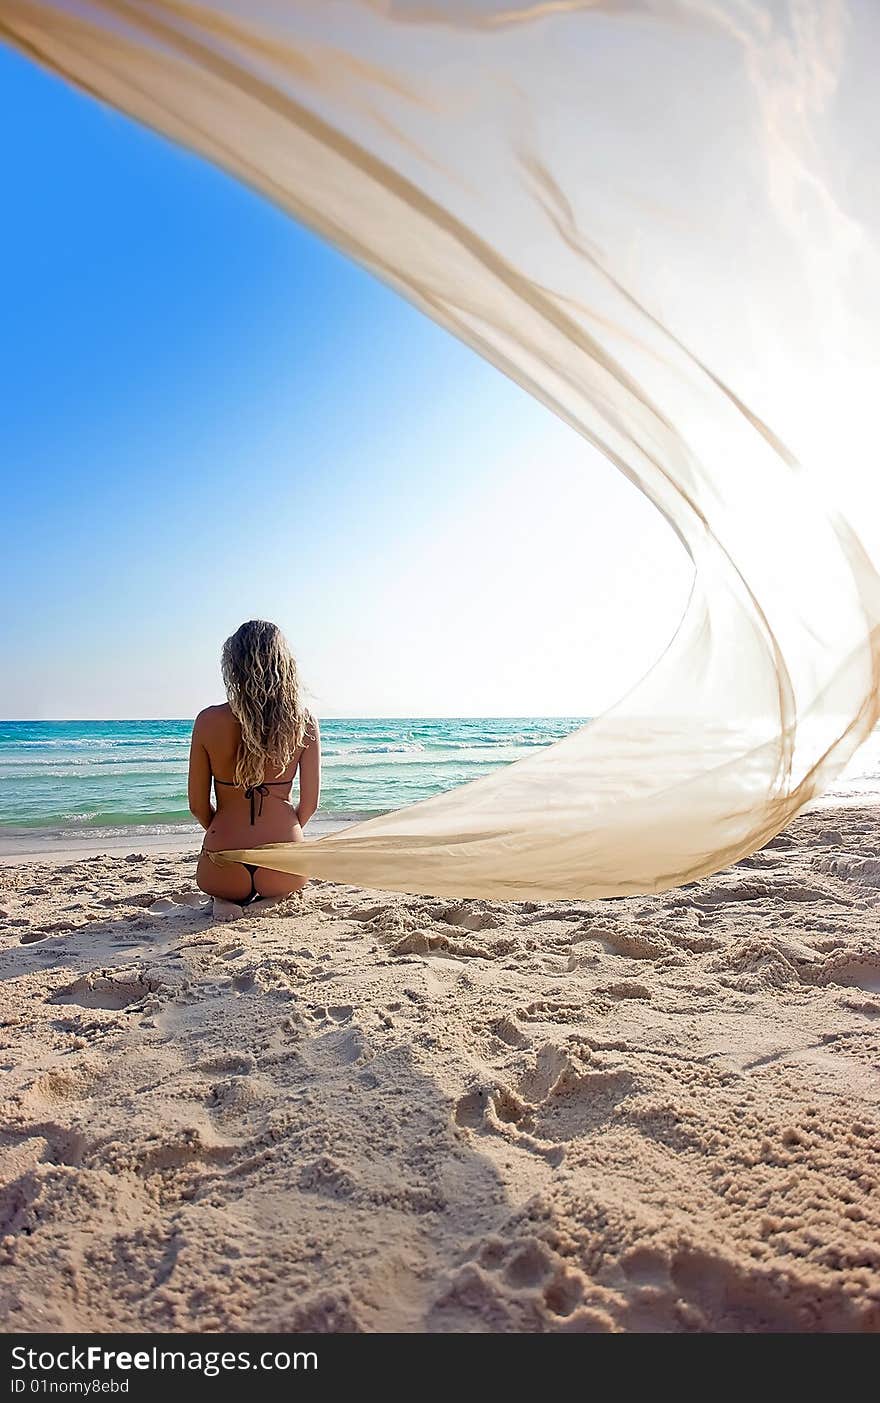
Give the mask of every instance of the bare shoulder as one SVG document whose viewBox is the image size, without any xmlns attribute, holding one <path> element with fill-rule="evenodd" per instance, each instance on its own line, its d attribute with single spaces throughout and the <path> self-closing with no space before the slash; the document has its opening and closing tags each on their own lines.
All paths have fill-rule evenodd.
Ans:
<svg viewBox="0 0 880 1403">
<path fill-rule="evenodd" d="M 304 738 L 304 749 L 320 740 L 320 730 L 318 720 L 310 711 L 307 716 L 307 723 Z"/>
<path fill-rule="evenodd" d="M 236 724 L 234 716 L 228 702 L 207 707 L 198 713 L 194 725 L 194 734 L 204 739 L 221 736 Z"/>
</svg>

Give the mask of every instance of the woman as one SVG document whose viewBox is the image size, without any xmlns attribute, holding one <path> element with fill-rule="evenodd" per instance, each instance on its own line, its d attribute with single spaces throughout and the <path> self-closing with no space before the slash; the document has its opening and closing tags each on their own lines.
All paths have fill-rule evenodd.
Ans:
<svg viewBox="0 0 880 1403">
<path fill-rule="evenodd" d="M 248 864 L 219 864 L 211 858 L 211 852 L 255 847 L 267 843 L 303 841 L 303 828 L 318 807 L 320 784 L 320 742 L 317 722 L 304 707 L 296 662 L 281 631 L 271 622 L 245 622 L 223 645 L 222 672 L 228 703 L 204 709 L 195 720 L 191 745 L 188 789 L 190 810 L 206 832 L 197 870 L 198 887 L 215 898 L 215 915 L 229 917 L 240 914 L 239 908 L 261 898 L 279 898 L 302 889 L 307 879 Z M 291 802 L 291 785 L 299 774 L 298 805 Z M 212 803 L 213 779 L 216 808 Z"/>
</svg>

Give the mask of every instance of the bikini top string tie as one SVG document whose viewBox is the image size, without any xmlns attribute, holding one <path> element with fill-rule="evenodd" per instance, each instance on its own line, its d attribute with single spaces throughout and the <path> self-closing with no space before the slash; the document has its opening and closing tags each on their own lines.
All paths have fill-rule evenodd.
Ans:
<svg viewBox="0 0 880 1403">
<path fill-rule="evenodd" d="M 259 795 L 259 805 L 256 811 L 256 817 L 261 817 L 263 809 L 263 803 L 264 799 L 269 793 L 269 786 L 265 783 L 249 786 L 244 791 L 245 798 L 249 800 L 250 804 L 250 823 L 252 827 L 255 822 L 255 796 Z"/>
<path fill-rule="evenodd" d="M 243 792 L 245 798 L 249 800 L 250 806 L 250 824 L 254 825 L 256 817 L 261 817 L 263 808 L 263 799 L 269 795 L 271 787 L 275 785 L 282 787 L 291 783 L 291 779 L 282 779 L 280 780 L 264 782 L 246 787 Z M 234 788 L 238 787 L 235 780 L 226 781 L 214 776 L 214 784 Z M 259 794 L 259 806 L 255 809 L 255 798 Z"/>
</svg>

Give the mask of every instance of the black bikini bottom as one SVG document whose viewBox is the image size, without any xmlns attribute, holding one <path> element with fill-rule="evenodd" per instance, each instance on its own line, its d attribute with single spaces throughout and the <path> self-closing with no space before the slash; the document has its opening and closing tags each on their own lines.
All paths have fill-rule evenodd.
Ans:
<svg viewBox="0 0 880 1403">
<path fill-rule="evenodd" d="M 255 874 L 258 869 L 257 865 L 242 863 L 241 865 L 246 869 L 250 876 L 251 882 L 251 892 L 242 901 L 235 903 L 243 906 L 247 906 L 260 897 L 260 893 L 256 890 L 255 879 Z"/>
<path fill-rule="evenodd" d="M 251 891 L 247 896 L 242 899 L 235 899 L 235 904 L 243 906 L 246 906 L 259 899 L 260 895 L 256 888 L 255 881 L 255 874 L 258 869 L 258 865 L 244 863 L 239 864 L 244 867 L 250 876 L 251 886 Z M 215 860 L 213 852 L 203 847 L 201 850 L 202 854 L 207 855 L 212 861 Z M 218 865 L 227 866 L 226 862 Z"/>
</svg>

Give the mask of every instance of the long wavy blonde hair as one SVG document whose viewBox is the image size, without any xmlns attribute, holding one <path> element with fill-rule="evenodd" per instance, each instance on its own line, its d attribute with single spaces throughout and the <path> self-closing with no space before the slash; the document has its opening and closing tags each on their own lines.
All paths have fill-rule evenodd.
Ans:
<svg viewBox="0 0 880 1403">
<path fill-rule="evenodd" d="M 230 706 L 241 727 L 241 736 L 233 778 L 236 785 L 245 788 L 262 783 L 268 770 L 274 770 L 279 778 L 290 764 L 296 752 L 308 742 L 310 715 L 304 704 L 297 664 L 282 632 L 274 623 L 253 619 L 241 625 L 223 645 L 221 662 L 222 674 Z"/>
</svg>

